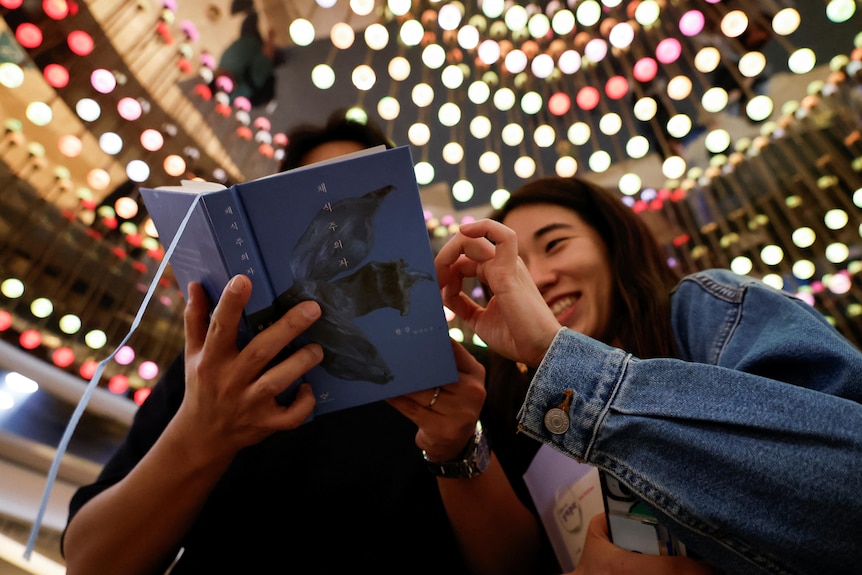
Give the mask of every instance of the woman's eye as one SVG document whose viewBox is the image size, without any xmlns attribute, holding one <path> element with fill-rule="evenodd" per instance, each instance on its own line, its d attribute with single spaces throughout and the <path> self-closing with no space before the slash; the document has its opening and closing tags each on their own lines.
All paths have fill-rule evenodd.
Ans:
<svg viewBox="0 0 862 575">
<path fill-rule="evenodd" d="M 546 245 L 545 251 L 548 252 L 552 251 L 557 246 L 561 245 L 565 238 L 558 238 L 556 239 L 550 240 Z"/>
</svg>

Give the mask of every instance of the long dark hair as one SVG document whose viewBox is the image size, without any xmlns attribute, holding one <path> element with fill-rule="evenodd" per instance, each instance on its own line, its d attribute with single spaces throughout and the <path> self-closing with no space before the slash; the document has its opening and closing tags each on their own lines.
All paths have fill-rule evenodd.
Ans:
<svg viewBox="0 0 862 575">
<path fill-rule="evenodd" d="M 670 321 L 670 293 L 680 279 L 680 274 L 668 265 L 667 258 L 644 220 L 621 201 L 620 197 L 595 184 L 580 178 L 544 177 L 529 182 L 514 191 L 504 206 L 491 214 L 492 219 L 501 221 L 514 210 L 525 205 L 548 204 L 571 210 L 597 231 L 607 247 L 613 279 L 613 335 L 619 338 L 622 348 L 640 358 L 675 357 L 677 353 Z M 488 406 L 492 412 L 513 414 L 520 405 L 532 375 L 525 368 L 490 352 L 488 362 Z"/>
</svg>

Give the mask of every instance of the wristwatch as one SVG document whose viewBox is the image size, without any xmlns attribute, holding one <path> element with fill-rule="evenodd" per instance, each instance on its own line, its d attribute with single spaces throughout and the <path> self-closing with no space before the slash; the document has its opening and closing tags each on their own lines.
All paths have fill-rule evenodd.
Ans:
<svg viewBox="0 0 862 575">
<path fill-rule="evenodd" d="M 477 421 L 475 432 L 460 456 L 454 460 L 444 461 L 431 461 L 424 449 L 422 453 L 430 472 L 439 477 L 465 479 L 476 477 L 486 470 L 490 461 L 490 450 L 481 423 Z"/>
</svg>

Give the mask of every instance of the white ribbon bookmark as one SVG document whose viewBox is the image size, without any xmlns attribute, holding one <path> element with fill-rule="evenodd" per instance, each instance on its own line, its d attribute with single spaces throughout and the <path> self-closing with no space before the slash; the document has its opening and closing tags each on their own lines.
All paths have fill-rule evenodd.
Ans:
<svg viewBox="0 0 862 575">
<path fill-rule="evenodd" d="M 188 221 L 199 201 L 200 195 L 196 195 L 182 221 L 159 266 L 126 336 L 116 347 L 111 354 L 99 363 L 76 407 L 71 416 L 60 442 L 48 473 L 46 483 L 40 504 L 24 553 L 24 559 L 29 560 L 35 545 L 36 541 L 47 507 L 49 498 L 63 457 L 78 423 L 85 410 L 88 403 L 99 382 L 106 365 L 112 360 L 120 348 L 124 346 L 136 330 L 160 280 L 174 250 L 185 229 Z"/>
</svg>

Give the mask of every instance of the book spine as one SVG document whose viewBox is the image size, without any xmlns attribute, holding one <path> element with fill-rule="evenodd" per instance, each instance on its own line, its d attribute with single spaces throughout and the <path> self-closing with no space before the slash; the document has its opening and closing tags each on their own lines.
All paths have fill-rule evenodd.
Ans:
<svg viewBox="0 0 862 575">
<path fill-rule="evenodd" d="M 244 274 L 252 280 L 253 290 L 245 309 L 246 321 L 253 335 L 259 333 L 277 319 L 274 305 L 275 297 L 251 229 L 234 188 L 228 190 L 206 193 L 203 198 L 214 233 L 218 239 L 225 265 L 231 277 L 238 274 Z"/>
</svg>

